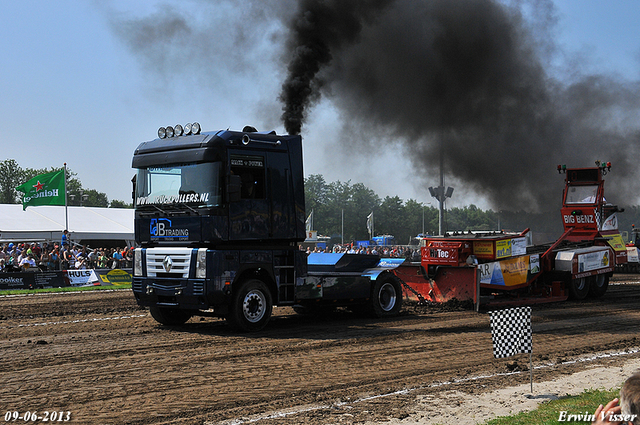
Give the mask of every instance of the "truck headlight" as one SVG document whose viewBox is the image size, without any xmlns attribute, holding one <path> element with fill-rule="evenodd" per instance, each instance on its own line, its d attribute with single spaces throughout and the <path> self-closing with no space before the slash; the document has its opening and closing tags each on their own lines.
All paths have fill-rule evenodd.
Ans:
<svg viewBox="0 0 640 425">
<path fill-rule="evenodd" d="M 200 248 L 197 253 L 196 264 L 196 268 L 195 277 L 203 279 L 206 278 L 206 258 L 207 248 Z"/>
<path fill-rule="evenodd" d="M 143 257 L 141 248 L 139 248 L 134 250 L 134 254 L 133 275 L 135 276 L 143 276 L 142 257 Z"/>
</svg>

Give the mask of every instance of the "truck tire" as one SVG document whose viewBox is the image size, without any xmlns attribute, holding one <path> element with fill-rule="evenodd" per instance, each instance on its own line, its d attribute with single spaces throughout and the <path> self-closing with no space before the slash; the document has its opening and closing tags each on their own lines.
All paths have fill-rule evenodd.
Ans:
<svg viewBox="0 0 640 425">
<path fill-rule="evenodd" d="M 581 300 L 585 298 L 588 294 L 590 289 L 589 280 L 586 278 L 580 278 L 578 279 L 572 279 L 569 283 L 569 297 L 574 300 Z"/>
<path fill-rule="evenodd" d="M 264 282 L 256 279 L 251 279 L 243 283 L 235 293 L 232 300 L 229 313 L 225 319 L 234 330 L 244 332 L 252 332 L 261 330 L 265 327 L 271 316 L 273 306 L 271 294 Z"/>
<path fill-rule="evenodd" d="M 391 275 L 387 275 L 378 279 L 377 279 L 373 286 L 371 301 L 371 309 L 373 314 L 377 317 L 387 317 L 396 316 L 399 312 L 402 306 L 402 295 L 401 284 L 397 277 Z"/>
<path fill-rule="evenodd" d="M 589 296 L 596 298 L 601 297 L 606 293 L 608 286 L 609 280 L 609 276 L 604 274 L 593 276 L 590 282 L 589 289 Z"/>
<path fill-rule="evenodd" d="M 154 306 L 150 306 L 149 309 L 152 317 L 158 322 L 164 325 L 181 325 L 188 321 L 193 315 L 189 310 L 185 310 L 169 308 Z"/>
</svg>

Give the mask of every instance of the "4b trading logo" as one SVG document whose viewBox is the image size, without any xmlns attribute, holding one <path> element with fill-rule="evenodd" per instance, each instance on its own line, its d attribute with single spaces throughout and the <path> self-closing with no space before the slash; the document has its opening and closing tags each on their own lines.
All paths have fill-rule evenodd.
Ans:
<svg viewBox="0 0 640 425">
<path fill-rule="evenodd" d="M 151 219 L 150 226 L 150 236 L 159 238 L 184 237 L 189 237 L 189 229 L 178 229 L 172 228 L 172 224 L 171 220 L 164 218 L 158 219 Z"/>
<path fill-rule="evenodd" d="M 150 235 L 153 236 L 160 237 L 165 236 L 165 229 L 168 225 L 169 229 L 171 226 L 171 220 L 167 219 L 151 219 L 150 228 Z"/>
</svg>

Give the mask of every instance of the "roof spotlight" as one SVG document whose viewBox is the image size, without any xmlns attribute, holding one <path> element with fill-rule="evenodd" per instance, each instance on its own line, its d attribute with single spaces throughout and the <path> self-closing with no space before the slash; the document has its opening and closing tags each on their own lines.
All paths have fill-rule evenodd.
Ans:
<svg viewBox="0 0 640 425">
<path fill-rule="evenodd" d="M 162 139 L 166 137 L 166 131 L 165 127 L 161 127 L 158 129 L 158 133 L 157 133 L 159 138 Z"/>
<path fill-rule="evenodd" d="M 183 128 L 182 125 L 178 124 L 174 127 L 175 135 L 176 137 L 182 136 L 183 132 Z"/>
<path fill-rule="evenodd" d="M 170 138 L 173 137 L 174 137 L 174 128 L 170 126 L 167 126 L 166 129 L 166 136 Z"/>
<path fill-rule="evenodd" d="M 196 122 L 195 121 L 192 125 L 192 134 L 199 134 L 201 130 L 200 124 Z"/>
<path fill-rule="evenodd" d="M 186 135 L 190 135 L 192 131 L 192 124 L 190 123 L 186 123 L 184 127 L 184 134 Z"/>
</svg>

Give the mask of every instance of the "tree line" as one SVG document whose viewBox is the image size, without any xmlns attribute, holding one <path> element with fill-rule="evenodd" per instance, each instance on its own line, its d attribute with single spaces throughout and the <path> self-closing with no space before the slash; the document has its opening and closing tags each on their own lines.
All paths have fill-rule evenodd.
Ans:
<svg viewBox="0 0 640 425">
<path fill-rule="evenodd" d="M 322 175 L 309 175 L 305 180 L 305 199 L 307 217 L 313 210 L 313 226 L 319 235 L 332 237 L 334 243 L 343 239 L 348 242 L 370 239 L 367 224 L 367 218 L 372 212 L 374 219 L 374 235 L 394 235 L 397 244 L 409 244 L 411 239 L 422 233 L 436 236 L 439 232 L 439 212 L 438 207 L 411 199 L 405 201 L 397 196 L 388 196 L 383 199 L 363 184 L 338 181 L 327 183 Z M 535 213 L 524 211 L 503 211 L 483 210 L 472 204 L 464 207 L 446 208 L 444 216 L 444 231 L 448 233 L 474 231 L 505 231 L 520 232 L 528 228 L 532 231 L 536 242 L 547 242 L 557 239 L 563 232 L 560 209 L 561 203 L 559 198 L 555 209 L 547 212 Z M 640 224 L 640 206 L 625 207 L 625 212 L 618 214 L 619 228 L 624 237 L 627 232 L 631 238 L 632 223 Z"/>
<path fill-rule="evenodd" d="M 397 196 L 382 198 L 364 184 L 338 181 L 327 183 L 322 175 L 316 174 L 305 177 L 305 199 L 307 216 L 313 211 L 313 228 L 318 234 L 347 242 L 369 239 L 367 217 L 373 212 L 374 235 L 393 235 L 398 244 L 409 244 L 410 240 L 420 234 L 438 235 L 439 212 L 436 206 L 413 199 L 403 200 Z M 549 241 L 558 237 L 562 232 L 559 200 L 556 210 L 542 213 L 532 213 L 524 211 L 503 211 L 483 210 L 472 204 L 464 207 L 446 208 L 444 218 L 444 231 L 451 233 L 457 231 L 498 231 L 502 230 L 519 232 L 527 228 Z M 37 175 L 60 170 L 62 168 L 39 169 L 21 168 L 13 158 L 0 162 L 0 204 L 21 204 L 23 194 L 14 189 Z M 110 201 L 105 193 L 84 187 L 74 172 L 67 168 L 67 189 L 69 196 L 67 205 L 120 208 L 132 208 L 132 204 L 117 200 Z M 637 223 L 640 227 L 640 206 L 625 206 L 625 212 L 618 214 L 619 228 L 622 233 L 631 235 L 632 224 Z"/>
<path fill-rule="evenodd" d="M 6 159 L 0 163 L 0 203 L 5 204 L 22 204 L 22 193 L 14 189 L 34 177 L 41 174 L 48 173 L 61 170 L 63 167 L 44 169 L 23 168 L 13 159 Z M 105 207 L 118 208 L 132 208 L 132 204 L 117 200 L 110 201 L 105 193 L 92 189 L 84 188 L 82 184 L 74 172 L 67 168 L 66 175 L 67 190 L 68 196 L 68 205 L 73 206 Z"/>
</svg>

